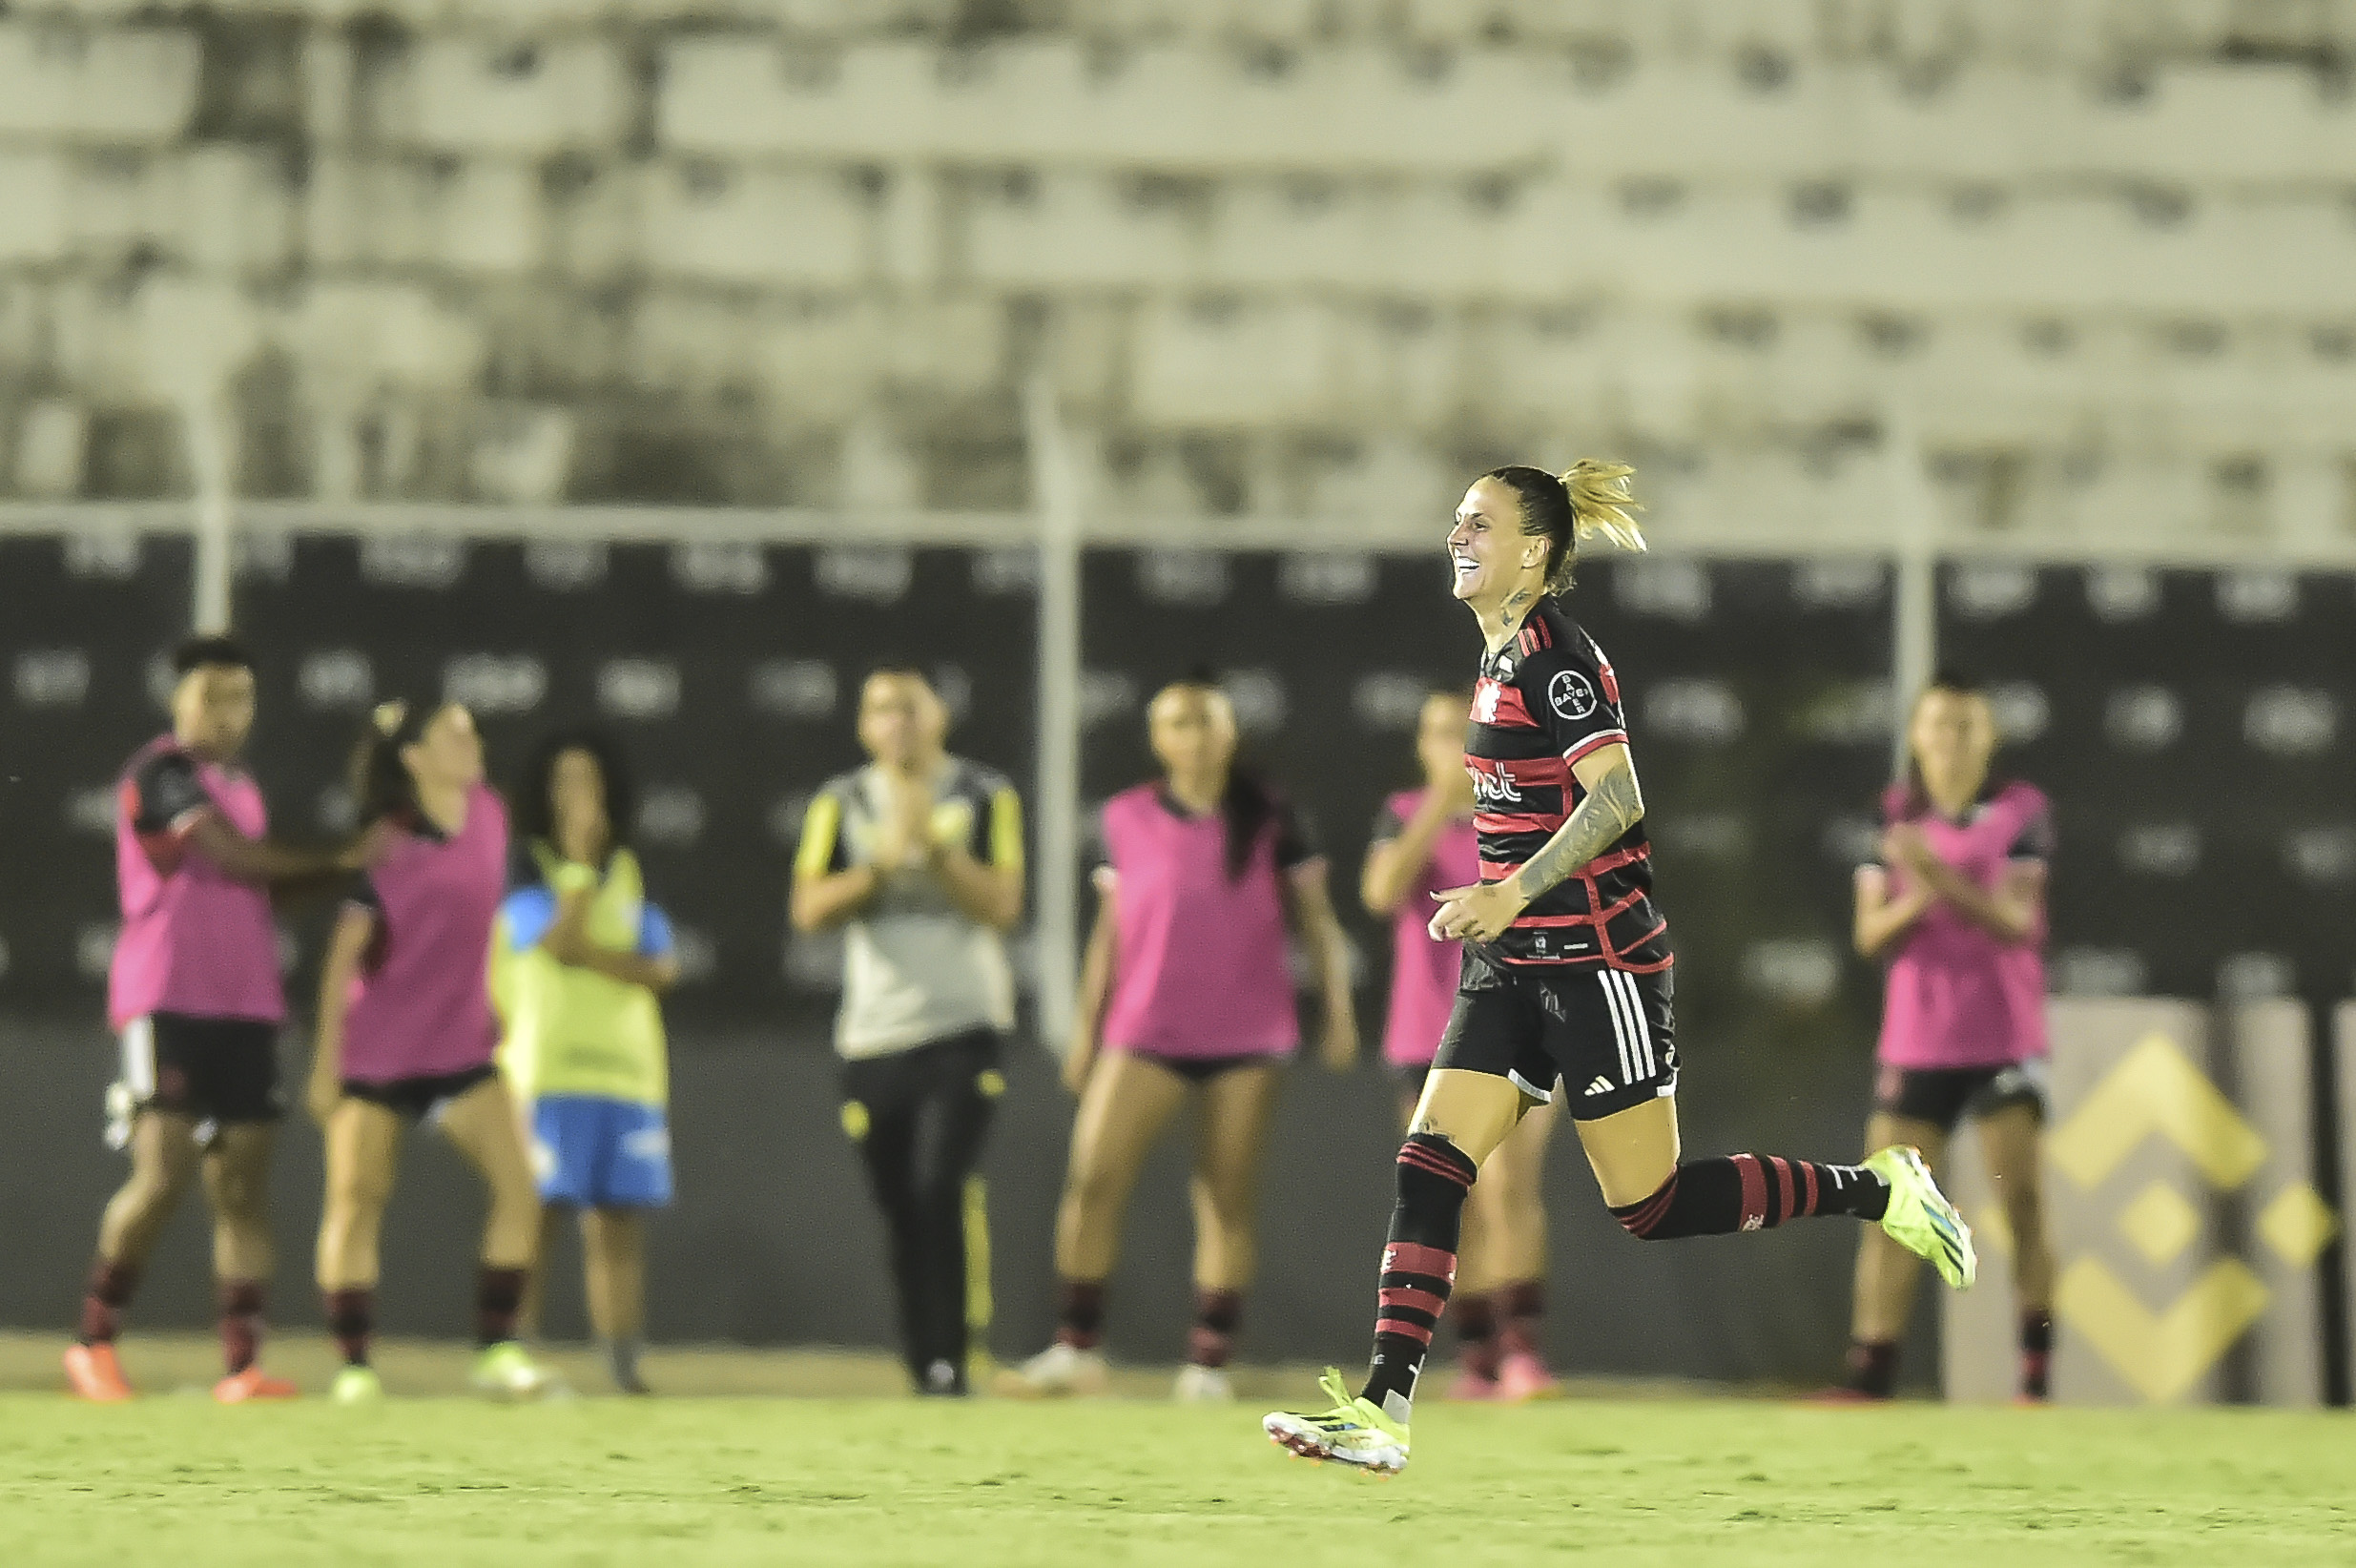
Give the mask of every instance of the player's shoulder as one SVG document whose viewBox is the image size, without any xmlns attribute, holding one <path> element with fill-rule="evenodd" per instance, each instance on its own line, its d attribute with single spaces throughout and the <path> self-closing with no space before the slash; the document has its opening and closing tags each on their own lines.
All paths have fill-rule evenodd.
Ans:
<svg viewBox="0 0 2356 1568">
<path fill-rule="evenodd" d="M 1994 792 L 1990 802 L 1993 807 L 2009 812 L 2020 820 L 2031 821 L 2049 815 L 2052 810 L 2052 800 L 2040 788 L 2024 780 L 2011 780 L 2004 783 Z"/>
<path fill-rule="evenodd" d="M 823 780 L 813 793 L 812 799 L 814 804 L 822 799 L 833 799 L 838 806 L 847 805 L 857 799 L 861 792 L 867 768 L 863 766 L 841 772 Z"/>
<path fill-rule="evenodd" d="M 1557 672 L 1574 671 L 1593 681 L 1609 667 L 1598 644 L 1560 603 L 1550 595 L 1525 619 L 1513 643 L 1514 678 L 1527 689 L 1541 690 Z"/>
<path fill-rule="evenodd" d="M 953 755 L 948 758 L 950 766 L 949 792 L 982 802 L 993 800 L 1002 793 L 1016 790 L 1012 779 L 1002 772 L 968 758 Z"/>
</svg>

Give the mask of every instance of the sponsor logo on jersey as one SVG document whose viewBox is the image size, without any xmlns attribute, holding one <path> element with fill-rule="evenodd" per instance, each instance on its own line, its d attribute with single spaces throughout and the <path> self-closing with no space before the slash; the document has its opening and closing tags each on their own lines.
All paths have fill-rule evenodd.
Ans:
<svg viewBox="0 0 2356 1568">
<path fill-rule="evenodd" d="M 1471 715 L 1476 723 L 1489 724 L 1495 722 L 1501 689 L 1494 683 L 1484 683 L 1477 689 Z"/>
<path fill-rule="evenodd" d="M 1548 683 L 1548 700 L 1555 712 L 1565 719 L 1576 721 L 1585 719 L 1596 711 L 1598 700 L 1594 686 L 1578 671 L 1564 670 L 1554 675 Z"/>
<path fill-rule="evenodd" d="M 1500 772 L 1493 774 L 1474 769 L 1471 773 L 1477 802 L 1506 801 L 1520 803 L 1524 798 L 1510 776 Z"/>
</svg>

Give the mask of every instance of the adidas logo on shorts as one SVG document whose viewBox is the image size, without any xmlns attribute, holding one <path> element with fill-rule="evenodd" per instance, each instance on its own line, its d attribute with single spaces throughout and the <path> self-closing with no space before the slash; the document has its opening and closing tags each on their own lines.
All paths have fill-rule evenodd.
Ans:
<svg viewBox="0 0 2356 1568">
<path fill-rule="evenodd" d="M 1610 1092 L 1615 1086 L 1609 1079 L 1600 1075 L 1588 1086 L 1584 1092 L 1587 1098 Z"/>
</svg>

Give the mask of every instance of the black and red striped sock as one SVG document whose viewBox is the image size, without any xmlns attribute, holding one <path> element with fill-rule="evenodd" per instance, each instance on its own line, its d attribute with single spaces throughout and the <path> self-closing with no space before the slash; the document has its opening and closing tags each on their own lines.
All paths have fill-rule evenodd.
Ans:
<svg viewBox="0 0 2356 1568">
<path fill-rule="evenodd" d="M 1877 1222 L 1886 1210 L 1890 1188 L 1880 1176 L 1863 1167 L 1746 1154 L 1691 1161 L 1679 1166 L 1657 1191 L 1640 1203 L 1610 1209 L 1625 1229 L 1643 1240 L 1658 1240 L 1770 1228 L 1791 1218 L 1838 1214 Z"/>
<path fill-rule="evenodd" d="M 84 1345 L 112 1344 L 119 1331 L 120 1313 L 135 1290 L 141 1272 L 137 1264 L 117 1263 L 99 1258 L 93 1261 L 81 1310 L 77 1338 Z"/>
<path fill-rule="evenodd" d="M 2050 1398 L 2050 1380 L 2054 1332 L 2054 1320 L 2049 1310 L 2039 1308 L 2023 1310 L 2020 1325 L 2021 1374 L 2020 1393 L 2024 1399 L 2041 1401 Z"/>
<path fill-rule="evenodd" d="M 485 1265 L 480 1268 L 475 1301 L 475 1331 L 478 1347 L 486 1348 L 514 1339 L 520 1308 L 529 1270 L 520 1268 L 506 1268 Z"/>
<path fill-rule="evenodd" d="M 1205 1368 L 1224 1368 L 1230 1358 L 1234 1336 L 1240 1325 L 1244 1297 L 1239 1289 L 1197 1288 L 1195 1315 L 1188 1335 L 1188 1363 Z"/>
<path fill-rule="evenodd" d="M 1460 1354 L 1465 1371 L 1479 1378 L 1494 1379 L 1498 1372 L 1502 1351 L 1498 1341 L 1494 1294 L 1487 1292 L 1472 1292 L 1451 1297 Z"/>
<path fill-rule="evenodd" d="M 1105 1282 L 1065 1279 L 1059 1286 L 1057 1342 L 1080 1350 L 1095 1350 L 1101 1343 L 1106 1296 Z"/>
<path fill-rule="evenodd" d="M 1543 1284 L 1537 1280 L 1524 1280 L 1503 1287 L 1495 1294 L 1500 1305 L 1499 1343 L 1502 1356 L 1518 1355 L 1536 1356 L 1540 1354 L 1544 1303 Z"/>
<path fill-rule="evenodd" d="M 330 1289 L 323 1292 L 327 1327 L 346 1363 L 357 1366 L 367 1366 L 373 1328 L 373 1289 L 370 1286 Z"/>
<path fill-rule="evenodd" d="M 248 1369 L 257 1361 L 264 1331 L 265 1287 L 255 1281 L 222 1281 L 218 1288 L 218 1329 L 226 1372 L 233 1377 Z"/>
<path fill-rule="evenodd" d="M 1417 1380 L 1453 1286 L 1463 1205 L 1478 1175 L 1478 1165 L 1444 1137 L 1420 1132 L 1409 1135 L 1397 1157 L 1397 1195 L 1378 1283 L 1378 1312 L 1370 1374 L 1361 1393 L 1396 1421 L 1408 1421 Z"/>
</svg>

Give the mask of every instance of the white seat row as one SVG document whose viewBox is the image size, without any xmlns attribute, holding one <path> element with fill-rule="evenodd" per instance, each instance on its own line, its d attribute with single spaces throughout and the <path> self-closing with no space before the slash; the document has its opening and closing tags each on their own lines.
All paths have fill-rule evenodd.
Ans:
<svg viewBox="0 0 2356 1568">
<path fill-rule="evenodd" d="M 186 131 L 196 106 L 199 52 L 193 33 L 175 28 L 148 26 L 93 29 L 0 16 L 0 136 L 145 143 L 173 139 Z"/>
</svg>

